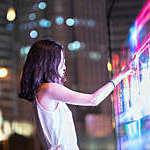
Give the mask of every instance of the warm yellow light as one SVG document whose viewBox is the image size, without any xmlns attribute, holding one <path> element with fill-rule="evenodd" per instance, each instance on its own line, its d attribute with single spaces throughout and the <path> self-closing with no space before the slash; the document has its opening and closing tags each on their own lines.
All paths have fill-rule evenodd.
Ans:
<svg viewBox="0 0 150 150">
<path fill-rule="evenodd" d="M 111 72 L 112 70 L 112 66 L 110 62 L 108 60 L 107 67 L 108 71 Z"/>
<path fill-rule="evenodd" d="M 115 128 L 116 124 L 114 120 L 112 122 L 112 127 Z"/>
<path fill-rule="evenodd" d="M 4 121 L 3 126 L 3 131 L 5 135 L 7 135 L 11 134 L 12 130 L 11 132 L 11 125 L 9 121 Z"/>
<path fill-rule="evenodd" d="M 9 137 L 3 133 L 0 127 L 0 141 L 3 141 L 7 139 Z"/>
<path fill-rule="evenodd" d="M 0 68 L 0 78 L 4 78 L 7 77 L 8 73 L 8 69 L 4 67 Z"/>
<path fill-rule="evenodd" d="M 14 8 L 9 8 L 7 12 L 7 17 L 6 17 L 8 21 L 14 21 L 16 17 L 16 13 Z"/>
<path fill-rule="evenodd" d="M 33 126 L 29 123 L 23 122 L 13 122 L 12 125 L 12 130 L 18 134 L 25 136 L 31 136 L 33 134 L 34 130 Z"/>
</svg>

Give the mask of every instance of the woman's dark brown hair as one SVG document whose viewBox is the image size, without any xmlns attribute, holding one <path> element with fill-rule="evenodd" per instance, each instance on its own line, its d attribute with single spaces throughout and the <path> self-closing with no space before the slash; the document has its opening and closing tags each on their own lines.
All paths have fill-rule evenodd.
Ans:
<svg viewBox="0 0 150 150">
<path fill-rule="evenodd" d="M 39 40 L 33 44 L 27 56 L 26 62 L 25 62 L 21 79 L 21 89 L 19 95 L 19 97 L 32 101 L 35 97 L 37 94 L 38 87 L 43 83 L 52 82 L 58 82 L 58 80 L 60 77 L 58 73 L 58 66 L 60 62 L 61 58 L 61 52 L 63 49 L 61 45 L 54 41 L 48 40 Z"/>
</svg>

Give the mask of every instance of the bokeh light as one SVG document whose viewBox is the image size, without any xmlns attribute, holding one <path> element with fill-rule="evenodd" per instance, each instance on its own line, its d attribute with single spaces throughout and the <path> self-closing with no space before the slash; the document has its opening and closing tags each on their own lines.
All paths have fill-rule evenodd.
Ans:
<svg viewBox="0 0 150 150">
<path fill-rule="evenodd" d="M 31 124 L 27 122 L 21 122 L 13 121 L 12 124 L 12 130 L 16 133 L 20 135 L 27 136 L 31 136 L 33 133 L 34 129 L 32 125 L 33 124 Z"/>
<path fill-rule="evenodd" d="M 22 56 L 26 56 L 28 53 L 31 47 L 32 46 L 27 45 L 29 46 L 25 46 L 20 49 L 20 53 Z"/>
<path fill-rule="evenodd" d="M 64 23 L 64 18 L 60 16 L 56 17 L 56 21 L 55 19 L 56 24 L 59 24 L 60 25 Z"/>
<path fill-rule="evenodd" d="M 72 51 L 78 50 L 81 46 L 81 43 L 79 41 L 75 41 L 73 42 L 68 44 L 68 49 Z"/>
<path fill-rule="evenodd" d="M 33 38 L 37 38 L 38 36 L 38 32 L 36 30 L 32 30 L 30 33 L 30 37 Z"/>
<path fill-rule="evenodd" d="M 88 55 L 91 60 L 98 61 L 101 59 L 101 54 L 98 52 L 94 51 L 90 51 L 88 54 Z"/>
<path fill-rule="evenodd" d="M 35 13 L 31 13 L 30 15 L 29 13 L 29 19 L 31 20 L 35 20 L 36 18 L 36 14 Z"/>
<path fill-rule="evenodd" d="M 111 61 L 108 61 L 107 66 L 108 71 L 111 72 L 112 70 L 112 66 L 110 62 Z"/>
<path fill-rule="evenodd" d="M 7 16 L 6 17 L 8 21 L 14 21 L 16 17 L 16 13 L 14 8 L 9 8 L 7 12 Z"/>
<path fill-rule="evenodd" d="M 75 20 L 71 18 L 69 18 L 66 20 L 66 24 L 69 26 L 73 26 L 75 24 Z"/>
<path fill-rule="evenodd" d="M 11 125 L 9 121 L 4 121 L 3 126 L 3 130 L 4 134 L 8 135 L 11 134 L 12 130 L 11 132 Z"/>
<path fill-rule="evenodd" d="M 8 73 L 8 69 L 4 67 L 1 67 L 0 70 L 0 78 L 4 78 L 7 77 Z"/>
<path fill-rule="evenodd" d="M 51 26 L 51 21 L 46 19 L 42 19 L 39 21 L 39 25 L 42 27 L 47 28 Z"/>
<path fill-rule="evenodd" d="M 46 2 L 40 2 L 38 6 L 40 10 L 41 9 L 42 10 L 46 8 L 47 6 Z"/>
<path fill-rule="evenodd" d="M 90 27 L 94 27 L 96 24 L 94 20 L 88 20 L 87 25 Z"/>
</svg>

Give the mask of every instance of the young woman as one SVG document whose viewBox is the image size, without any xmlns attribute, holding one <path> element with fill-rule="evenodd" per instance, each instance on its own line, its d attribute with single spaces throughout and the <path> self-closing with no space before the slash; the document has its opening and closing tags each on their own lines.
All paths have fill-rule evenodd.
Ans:
<svg viewBox="0 0 150 150">
<path fill-rule="evenodd" d="M 65 64 L 64 51 L 61 45 L 54 41 L 46 40 L 41 40 L 34 43 L 29 52 L 24 66 L 23 71 L 21 82 L 21 91 L 19 95 L 20 97 L 28 100 L 33 102 L 35 113 L 36 123 L 37 127 L 37 131 L 42 142 L 46 150 L 79 150 L 77 143 L 76 134 L 72 117 L 72 114 L 66 104 L 80 105 L 85 106 L 95 106 L 101 103 L 114 89 L 120 81 L 129 75 L 134 73 L 132 66 L 133 61 L 130 62 L 122 72 L 121 72 L 105 85 L 93 93 L 91 94 L 87 94 L 73 91 L 64 86 L 63 83 L 65 79 L 65 72 L 66 68 Z"/>
</svg>

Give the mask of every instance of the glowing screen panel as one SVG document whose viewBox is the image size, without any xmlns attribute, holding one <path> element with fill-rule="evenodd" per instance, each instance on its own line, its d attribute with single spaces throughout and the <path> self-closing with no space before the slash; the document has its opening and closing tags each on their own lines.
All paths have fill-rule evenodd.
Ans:
<svg viewBox="0 0 150 150">
<path fill-rule="evenodd" d="M 144 7 L 141 10 L 135 21 L 135 23 L 131 26 L 130 31 L 128 38 L 128 44 L 127 48 L 122 49 L 120 60 L 120 69 L 115 72 L 119 72 L 127 63 L 130 59 L 136 56 L 136 59 L 133 65 L 137 70 L 135 75 L 129 77 L 124 79 L 116 88 L 114 92 L 114 109 L 116 126 L 117 148 L 119 150 L 150 150 L 150 8 L 150 0 L 148 0 Z"/>
</svg>

